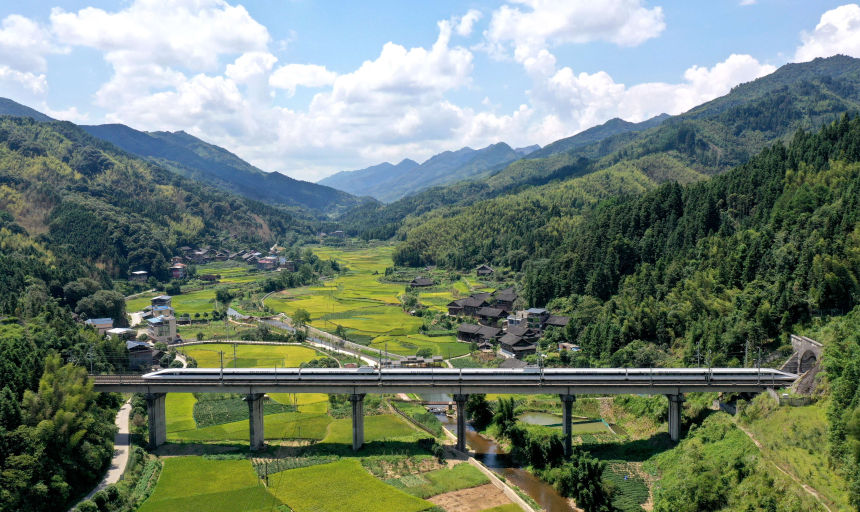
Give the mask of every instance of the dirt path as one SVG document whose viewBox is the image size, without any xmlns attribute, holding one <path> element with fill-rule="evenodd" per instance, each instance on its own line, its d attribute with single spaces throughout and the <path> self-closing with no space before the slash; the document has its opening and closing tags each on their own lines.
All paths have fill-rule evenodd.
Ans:
<svg viewBox="0 0 860 512">
<path fill-rule="evenodd" d="M 778 470 L 804 489 L 803 490 L 816 499 L 823 508 L 829 512 L 832 512 L 831 508 L 826 504 L 818 491 L 814 488 L 800 480 L 796 475 L 780 466 L 777 462 L 776 462 L 768 458 L 766 459 Z M 750 431 L 735 420 L 734 422 L 737 427 L 747 435 L 761 452 L 765 455 L 765 450 L 763 446 Z"/>
<path fill-rule="evenodd" d="M 512 503 L 502 491 L 492 484 L 486 484 L 480 486 L 446 493 L 435 496 L 427 500 L 449 512 L 477 512 L 485 509 L 507 504 Z"/>
</svg>

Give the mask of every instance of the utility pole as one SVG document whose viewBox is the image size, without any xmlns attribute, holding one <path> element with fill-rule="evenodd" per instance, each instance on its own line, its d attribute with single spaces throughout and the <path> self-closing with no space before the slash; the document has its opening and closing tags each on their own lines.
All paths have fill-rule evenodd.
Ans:
<svg viewBox="0 0 860 512">
<path fill-rule="evenodd" d="M 235 342 L 233 345 L 233 352 L 234 364 L 234 368 L 237 368 L 237 345 Z"/>
<path fill-rule="evenodd" d="M 224 366 L 223 355 L 223 351 L 219 351 L 220 361 L 220 377 L 222 381 L 223 379 L 223 372 Z"/>
</svg>

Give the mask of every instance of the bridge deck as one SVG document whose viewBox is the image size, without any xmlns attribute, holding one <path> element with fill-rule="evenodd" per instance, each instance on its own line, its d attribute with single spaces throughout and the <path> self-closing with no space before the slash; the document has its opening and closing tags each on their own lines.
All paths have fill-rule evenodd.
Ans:
<svg viewBox="0 0 860 512">
<path fill-rule="evenodd" d="M 528 394 L 550 393 L 567 394 L 675 394 L 701 391 L 754 392 L 791 385 L 797 375 L 771 369 L 717 368 L 650 369 L 464 369 L 334 369 L 198 369 L 164 370 L 140 376 L 102 375 L 93 376 L 96 391 L 159 393 L 171 392 L 296 393 L 505 393 Z"/>
</svg>

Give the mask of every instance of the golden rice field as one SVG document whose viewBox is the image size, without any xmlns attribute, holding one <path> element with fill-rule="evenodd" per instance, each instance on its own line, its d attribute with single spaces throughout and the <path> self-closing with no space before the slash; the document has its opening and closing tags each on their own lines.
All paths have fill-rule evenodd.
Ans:
<svg viewBox="0 0 860 512">
<path fill-rule="evenodd" d="M 393 246 L 348 249 L 327 247 L 313 247 L 316 255 L 324 259 L 334 259 L 347 267 L 350 271 L 320 285 L 290 289 L 270 296 L 265 304 L 274 310 L 292 316 L 299 308 L 309 312 L 312 326 L 332 333 L 341 325 L 351 339 L 369 341 L 371 347 L 388 350 L 393 353 L 409 355 L 423 348 L 430 348 L 434 354 L 446 357 L 462 355 L 469 351 L 469 345 L 457 342 L 454 336 L 429 337 L 418 333 L 423 319 L 409 315 L 401 309 L 399 298 L 407 288 L 404 284 L 381 282 L 386 268 L 392 266 Z M 433 309 L 444 312 L 448 302 L 454 299 L 455 293 L 459 296 L 482 288 L 481 283 L 460 280 L 447 290 L 436 289 L 419 293 L 419 300 Z"/>
</svg>

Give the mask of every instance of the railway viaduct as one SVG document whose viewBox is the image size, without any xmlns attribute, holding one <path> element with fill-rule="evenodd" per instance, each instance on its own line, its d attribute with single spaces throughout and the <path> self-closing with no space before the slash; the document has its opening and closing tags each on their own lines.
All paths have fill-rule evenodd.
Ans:
<svg viewBox="0 0 860 512">
<path fill-rule="evenodd" d="M 263 398 L 266 393 L 347 393 L 352 404 L 353 449 L 358 450 L 364 441 L 363 401 L 366 393 L 442 393 L 451 395 L 457 406 L 457 449 L 465 451 L 466 428 L 465 403 L 470 393 L 522 394 L 558 394 L 563 406 L 563 429 L 565 453 L 571 453 L 571 413 L 576 394 L 665 394 L 669 401 L 668 421 L 670 438 L 676 442 L 680 439 L 681 409 L 685 392 L 733 392 L 754 393 L 790 385 L 798 376 L 778 370 L 760 368 L 602 369 L 370 369 L 207 369 L 166 369 L 141 376 L 94 375 L 94 390 L 101 392 L 143 393 L 146 398 L 148 407 L 150 445 L 156 447 L 166 442 L 165 395 L 170 392 L 193 393 L 243 393 L 249 406 L 251 450 L 261 450 L 264 444 Z"/>
</svg>

